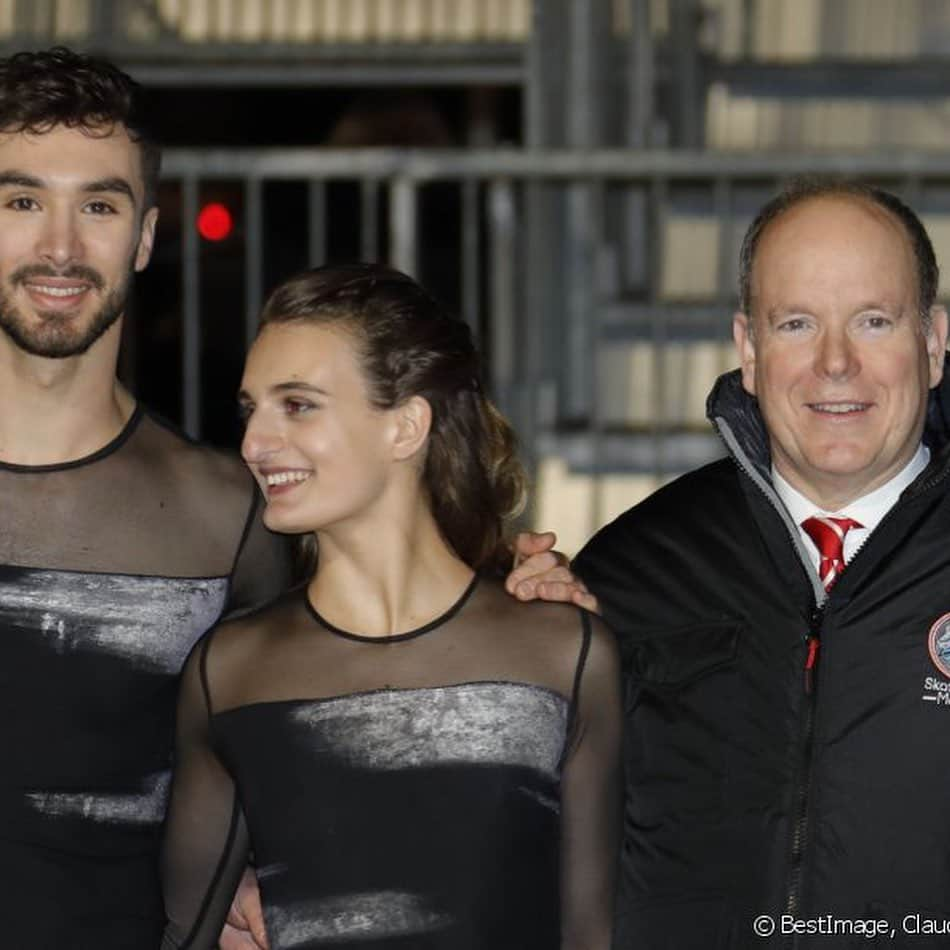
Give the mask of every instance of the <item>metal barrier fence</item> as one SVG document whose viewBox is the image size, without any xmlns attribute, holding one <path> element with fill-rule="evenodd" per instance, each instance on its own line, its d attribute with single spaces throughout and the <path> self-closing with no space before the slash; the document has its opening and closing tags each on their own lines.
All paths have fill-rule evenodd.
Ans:
<svg viewBox="0 0 950 950">
<path fill-rule="evenodd" d="M 731 366 L 729 344 L 736 256 L 741 236 L 756 207 L 789 176 L 807 173 L 845 174 L 879 182 L 897 191 L 924 214 L 939 251 L 950 253 L 950 165 L 942 154 L 734 155 L 702 152 L 607 150 L 579 151 L 494 149 L 458 151 L 305 149 L 272 151 L 170 151 L 163 177 L 179 190 L 181 205 L 182 423 L 192 434 L 202 432 L 202 273 L 199 239 L 193 225 L 205 187 L 227 181 L 244 195 L 242 275 L 244 340 L 252 339 L 266 285 L 305 264 L 319 264 L 331 257 L 334 234 L 343 225 L 358 224 L 357 257 L 382 259 L 419 277 L 451 271 L 443 284 L 454 287 L 459 311 L 476 331 L 489 358 L 492 392 L 520 431 L 529 462 L 559 455 L 570 470 L 596 478 L 629 473 L 661 479 L 700 463 L 719 452 L 702 418 L 702 397 L 714 374 Z M 265 274 L 269 187 L 294 182 L 302 199 L 296 209 L 305 246 L 297 248 L 296 264 Z M 327 196 L 341 182 L 354 188 L 357 223 L 333 218 Z M 456 210 L 449 217 L 422 213 L 427 188 L 448 186 Z"/>
</svg>

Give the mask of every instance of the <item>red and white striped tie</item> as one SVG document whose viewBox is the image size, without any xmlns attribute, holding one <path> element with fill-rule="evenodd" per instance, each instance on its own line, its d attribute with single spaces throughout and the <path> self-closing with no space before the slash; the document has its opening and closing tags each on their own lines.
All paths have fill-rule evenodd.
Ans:
<svg viewBox="0 0 950 950">
<path fill-rule="evenodd" d="M 801 526 L 814 542 L 820 552 L 819 578 L 826 591 L 830 590 L 835 581 L 844 569 L 843 545 L 845 537 L 850 529 L 864 527 L 858 522 L 849 518 L 816 517 L 815 516 L 802 521 Z"/>
</svg>

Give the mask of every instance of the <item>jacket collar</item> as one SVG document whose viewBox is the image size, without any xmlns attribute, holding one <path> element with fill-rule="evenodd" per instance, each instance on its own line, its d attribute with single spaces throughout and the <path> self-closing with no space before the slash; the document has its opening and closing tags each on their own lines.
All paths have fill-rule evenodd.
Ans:
<svg viewBox="0 0 950 950">
<path fill-rule="evenodd" d="M 741 383 L 741 371 L 737 369 L 720 376 L 714 385 L 707 400 L 707 417 L 716 429 L 730 452 L 748 473 L 771 484 L 771 461 L 768 435 L 756 399 L 745 391 Z M 923 440 L 932 449 L 931 468 L 937 463 L 944 469 L 950 468 L 950 366 L 937 386 L 930 391 Z"/>
</svg>

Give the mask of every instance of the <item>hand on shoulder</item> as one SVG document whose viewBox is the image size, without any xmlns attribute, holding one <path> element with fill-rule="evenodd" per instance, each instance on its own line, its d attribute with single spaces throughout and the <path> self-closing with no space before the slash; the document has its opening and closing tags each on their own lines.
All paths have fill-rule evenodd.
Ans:
<svg viewBox="0 0 950 950">
<path fill-rule="evenodd" d="M 505 585 L 507 592 L 521 601 L 540 600 L 571 603 L 593 612 L 599 613 L 598 601 L 589 591 L 583 581 L 571 572 L 568 560 L 564 554 L 555 550 L 556 536 L 553 532 L 534 533 L 522 531 L 515 539 L 515 566 L 506 578 Z"/>
</svg>

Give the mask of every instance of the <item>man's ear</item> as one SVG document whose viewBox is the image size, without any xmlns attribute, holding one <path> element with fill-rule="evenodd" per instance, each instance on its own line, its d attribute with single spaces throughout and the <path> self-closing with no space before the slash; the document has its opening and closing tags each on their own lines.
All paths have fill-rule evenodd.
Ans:
<svg viewBox="0 0 950 950">
<path fill-rule="evenodd" d="M 432 410 L 428 401 L 417 394 L 393 410 L 396 416 L 396 430 L 393 445 L 393 457 L 398 460 L 410 459 L 423 449 L 431 429 L 432 419 Z"/>
<path fill-rule="evenodd" d="M 930 388 L 938 385 L 942 378 L 946 353 L 948 330 L 948 316 L 946 308 L 941 305 L 934 305 L 930 312 L 930 329 L 926 336 L 926 342 L 930 375 Z"/>
<path fill-rule="evenodd" d="M 742 312 L 735 312 L 733 320 L 733 337 L 741 370 L 743 387 L 750 395 L 755 395 L 755 351 L 751 318 Z"/>
<path fill-rule="evenodd" d="M 157 207 L 150 207 L 143 215 L 138 243 L 134 260 L 134 269 L 138 272 L 144 270 L 150 259 L 154 242 L 155 231 L 159 212 Z"/>
</svg>

